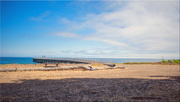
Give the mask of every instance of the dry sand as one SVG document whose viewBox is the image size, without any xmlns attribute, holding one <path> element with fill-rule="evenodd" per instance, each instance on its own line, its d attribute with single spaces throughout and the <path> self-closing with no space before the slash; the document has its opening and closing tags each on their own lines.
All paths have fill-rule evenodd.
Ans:
<svg viewBox="0 0 180 102">
<path fill-rule="evenodd" d="M 5 65 L 0 65 L 0 69 L 17 69 L 15 68 L 19 69 L 34 68 L 46 68 L 45 65 L 46 64 L 3 64 Z M 58 67 L 62 67 L 73 66 L 83 66 L 88 64 L 65 64 L 61 63 L 63 64 L 58 64 Z M 109 67 L 106 65 L 101 64 L 103 63 L 94 63 L 96 64 L 91 64 L 91 66 L 96 68 L 100 68 Z M 56 67 L 56 65 L 54 64 L 48 64 L 47 68 L 48 67 Z"/>
<path fill-rule="evenodd" d="M 21 71 L 15 72 L 0 72 L 1 94 L 1 101 L 98 101 L 102 100 L 107 101 L 157 101 L 155 102 L 174 101 L 179 102 L 180 82 L 179 78 L 180 78 L 179 70 L 180 66 L 178 65 L 159 65 L 161 64 L 153 65 L 148 64 L 140 65 L 132 65 L 118 64 L 118 66 L 125 66 L 125 69 L 114 69 L 91 71 L 27 71 L 19 72 Z"/>
</svg>

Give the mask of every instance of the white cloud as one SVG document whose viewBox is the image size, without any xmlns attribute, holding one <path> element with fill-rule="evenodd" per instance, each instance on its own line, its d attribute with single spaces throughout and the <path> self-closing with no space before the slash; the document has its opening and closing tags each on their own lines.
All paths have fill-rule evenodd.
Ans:
<svg viewBox="0 0 180 102">
<path fill-rule="evenodd" d="M 77 38 L 81 38 L 81 36 L 77 34 L 68 32 L 56 32 L 58 33 L 53 33 L 53 35 L 58 36 L 66 37 Z"/>
<path fill-rule="evenodd" d="M 84 40 L 100 41 L 113 46 L 124 48 L 124 50 L 128 50 L 131 52 L 136 52 L 142 50 L 148 52 L 148 54 L 142 56 L 147 56 L 151 55 L 151 52 L 159 52 L 158 57 L 162 54 L 166 54 L 167 56 L 178 57 L 179 49 L 179 8 L 178 1 L 153 1 L 153 2 L 150 1 L 146 2 L 124 2 L 126 3 L 118 2 L 106 2 L 110 4 L 107 8 L 112 9 L 112 12 L 103 12 L 99 14 L 90 14 L 82 18 L 84 21 L 79 23 L 79 22 L 70 21 L 66 19 L 63 20 L 65 23 L 74 25 L 74 28 L 78 28 L 81 32 L 81 29 L 90 28 L 96 31 L 89 36 L 84 36 L 79 34 L 64 32 L 66 33 L 61 33 L 55 34 L 64 37 L 72 37 Z M 143 54 L 135 53 L 134 56 L 140 56 Z M 68 28 L 71 29 L 73 28 Z"/>
<path fill-rule="evenodd" d="M 37 17 L 31 17 L 29 18 L 33 21 L 41 21 L 51 13 L 48 11 L 45 12 Z"/>
</svg>

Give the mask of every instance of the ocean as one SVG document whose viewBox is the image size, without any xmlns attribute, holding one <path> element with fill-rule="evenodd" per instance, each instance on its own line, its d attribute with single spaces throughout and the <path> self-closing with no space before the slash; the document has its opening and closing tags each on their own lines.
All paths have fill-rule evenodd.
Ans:
<svg viewBox="0 0 180 102">
<path fill-rule="evenodd" d="M 91 58 L 89 59 L 104 60 L 108 60 L 108 62 L 114 63 L 118 63 L 133 62 L 158 62 L 162 60 L 163 59 L 144 59 L 140 58 L 142 59 L 138 58 Z M 10 64 L 14 63 L 15 64 L 38 64 L 34 62 L 33 61 L 33 57 L 0 57 L 0 64 Z"/>
<path fill-rule="evenodd" d="M 33 57 L 0 57 L 0 64 L 13 64 L 11 63 L 18 64 L 36 64 L 38 63 L 33 62 Z"/>
</svg>

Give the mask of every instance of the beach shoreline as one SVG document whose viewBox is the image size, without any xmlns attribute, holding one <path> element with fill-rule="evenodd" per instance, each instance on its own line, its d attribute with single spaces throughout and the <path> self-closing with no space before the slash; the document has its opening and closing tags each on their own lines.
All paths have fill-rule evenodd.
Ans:
<svg viewBox="0 0 180 102">
<path fill-rule="evenodd" d="M 18 64 L 14 63 L 16 64 L 0 64 L 0 69 L 9 69 L 16 68 L 20 69 L 27 68 L 42 68 L 52 67 L 56 67 L 56 64 L 49 64 L 47 65 L 49 66 L 45 67 L 45 64 L 41 63 L 35 64 Z M 172 65 L 179 66 L 180 64 L 167 63 L 153 62 L 131 62 L 127 63 L 113 63 L 117 66 L 121 66 L 134 65 Z M 108 67 L 107 65 L 103 65 L 103 63 L 99 63 L 87 64 L 73 64 L 59 63 L 58 66 L 60 67 L 75 66 L 82 66 L 91 65 L 93 67 L 99 68 Z"/>
</svg>

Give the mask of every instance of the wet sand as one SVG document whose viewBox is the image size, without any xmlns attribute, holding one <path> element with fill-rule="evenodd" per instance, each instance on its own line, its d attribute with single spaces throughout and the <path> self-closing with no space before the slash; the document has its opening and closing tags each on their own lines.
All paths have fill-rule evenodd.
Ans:
<svg viewBox="0 0 180 102">
<path fill-rule="evenodd" d="M 134 65 L 116 64 L 119 66 L 124 66 L 126 69 L 112 69 L 92 71 L 70 71 L 72 70 L 64 71 L 36 71 L 0 72 L 1 94 L 2 94 L 1 101 L 26 101 L 24 100 L 31 101 L 99 101 L 101 100 L 108 101 L 158 101 L 156 102 L 163 101 L 179 101 L 179 90 L 180 92 L 179 85 L 180 87 L 179 79 L 180 75 L 179 73 L 180 69 L 179 65 L 163 65 L 157 64 L 153 65 L 149 64 L 139 65 Z"/>
</svg>

